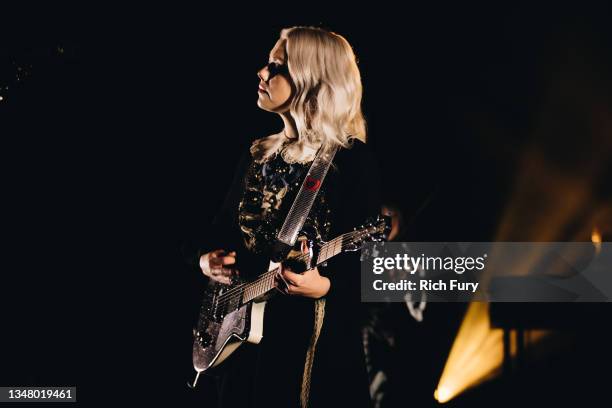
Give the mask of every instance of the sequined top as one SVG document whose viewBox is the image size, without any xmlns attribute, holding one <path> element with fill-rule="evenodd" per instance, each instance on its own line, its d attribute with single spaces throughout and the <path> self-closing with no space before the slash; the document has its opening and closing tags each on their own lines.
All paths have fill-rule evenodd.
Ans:
<svg viewBox="0 0 612 408">
<path fill-rule="evenodd" d="M 239 224 L 243 237 L 245 245 L 251 252 L 258 254 L 267 253 L 271 243 L 273 243 L 298 192 L 302 182 L 312 163 L 287 163 L 280 154 L 276 154 L 263 163 L 252 161 L 247 171 L 243 195 L 239 205 Z M 327 240 L 330 232 L 330 209 L 326 199 L 325 182 L 319 191 L 312 209 L 304 224 L 303 229 L 313 231 L 319 239 Z"/>
</svg>

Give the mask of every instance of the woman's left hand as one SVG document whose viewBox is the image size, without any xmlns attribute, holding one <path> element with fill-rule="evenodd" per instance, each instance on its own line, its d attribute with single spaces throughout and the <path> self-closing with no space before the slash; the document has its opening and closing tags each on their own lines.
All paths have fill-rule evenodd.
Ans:
<svg viewBox="0 0 612 408">
<path fill-rule="evenodd" d="M 326 295 L 329 291 L 331 284 L 328 278 L 320 275 L 318 270 L 316 267 L 301 274 L 297 274 L 286 268 L 281 266 L 281 273 L 286 283 L 286 289 L 282 292 L 292 295 L 297 295 L 312 298 L 320 298 Z"/>
</svg>

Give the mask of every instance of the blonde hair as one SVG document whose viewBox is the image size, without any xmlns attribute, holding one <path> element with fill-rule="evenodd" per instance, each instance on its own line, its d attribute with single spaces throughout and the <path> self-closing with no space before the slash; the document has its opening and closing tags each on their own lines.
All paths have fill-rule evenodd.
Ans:
<svg viewBox="0 0 612 408">
<path fill-rule="evenodd" d="M 353 138 L 366 142 L 366 124 L 361 110 L 362 90 L 361 78 L 354 52 L 346 39 L 338 34 L 314 27 L 294 27 L 281 30 L 280 38 L 285 41 L 288 69 L 294 85 L 294 92 L 289 111 L 296 124 L 298 135 L 297 139 L 284 147 L 280 153 L 287 162 L 307 162 L 312 160 L 319 147 L 326 149 L 336 146 L 349 147 Z M 287 140 L 283 132 L 254 141 L 250 151 L 256 160 L 264 161 L 278 151 Z"/>
</svg>

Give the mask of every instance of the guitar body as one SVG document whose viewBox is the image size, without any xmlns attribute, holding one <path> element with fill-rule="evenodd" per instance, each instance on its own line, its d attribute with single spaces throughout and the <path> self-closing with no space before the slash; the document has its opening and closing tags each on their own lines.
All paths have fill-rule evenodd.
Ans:
<svg viewBox="0 0 612 408">
<path fill-rule="evenodd" d="M 280 274 L 280 263 L 272 262 L 257 256 L 251 260 L 247 254 L 240 258 L 245 260 L 238 268 L 240 275 L 248 278 L 234 279 L 230 285 L 210 281 L 204 295 L 197 326 L 194 330 L 194 339 L 192 349 L 193 365 L 198 374 L 218 365 L 226 359 L 244 342 L 258 344 L 263 336 L 263 324 L 266 301 L 279 285 L 286 288 L 287 284 Z M 315 244 L 312 239 L 306 239 L 308 251 L 304 252 L 298 244 L 298 249 L 290 252 L 282 263 L 298 274 L 323 263 L 328 259 L 340 253 L 359 250 L 363 242 L 381 240 L 385 239 L 390 223 L 379 217 L 374 221 L 325 243 L 320 242 Z M 263 269 L 269 262 L 267 272 L 252 274 Z"/>
<path fill-rule="evenodd" d="M 192 351 L 193 365 L 196 371 L 200 372 L 216 366 L 225 360 L 244 342 L 258 344 L 263 336 L 263 324 L 266 299 L 250 302 L 241 307 L 222 316 L 216 315 L 213 305 L 216 297 L 233 290 L 243 282 L 239 281 L 235 282 L 230 285 L 225 285 L 211 281 L 203 302 L 200 315 L 199 329 L 195 331 Z M 271 262 L 268 270 L 274 270 L 279 264 Z"/>
<path fill-rule="evenodd" d="M 202 344 L 196 339 L 193 343 L 193 365 L 196 371 L 204 371 L 220 364 L 234 352 L 242 343 L 247 342 L 258 344 L 263 336 L 263 319 L 266 301 L 250 303 L 231 313 L 226 316 L 221 323 L 214 322 L 210 322 L 205 333 L 213 340 L 208 344 Z"/>
</svg>

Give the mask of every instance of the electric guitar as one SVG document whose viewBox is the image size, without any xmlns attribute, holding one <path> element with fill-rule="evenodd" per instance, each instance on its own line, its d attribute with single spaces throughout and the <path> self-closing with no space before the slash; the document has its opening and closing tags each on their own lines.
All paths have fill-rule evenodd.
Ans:
<svg viewBox="0 0 612 408">
<path fill-rule="evenodd" d="M 284 281 L 280 275 L 280 263 L 270 262 L 268 270 L 250 281 L 234 280 L 229 286 L 210 280 L 204 295 L 197 326 L 194 330 L 193 353 L 193 366 L 198 373 L 194 382 L 193 387 L 200 373 L 218 365 L 226 359 L 244 342 L 258 344 L 263 336 L 263 318 L 267 295 L 279 285 L 283 285 Z M 306 265 L 304 270 L 308 270 L 324 263 L 331 258 L 341 253 L 359 250 L 364 242 L 385 240 L 391 227 L 388 218 L 379 215 L 376 220 L 368 222 L 353 231 L 341 235 L 327 242 L 314 242 L 314 238 L 308 238 L 309 251 L 287 260 L 285 264 L 297 262 Z M 298 271 L 292 267 L 293 272 Z"/>
</svg>

